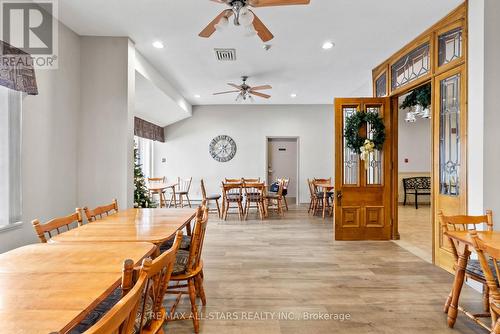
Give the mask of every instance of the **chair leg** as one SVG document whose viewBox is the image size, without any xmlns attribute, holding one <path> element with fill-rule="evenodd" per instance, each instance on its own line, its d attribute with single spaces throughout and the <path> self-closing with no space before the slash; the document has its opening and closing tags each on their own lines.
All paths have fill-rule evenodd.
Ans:
<svg viewBox="0 0 500 334">
<path fill-rule="evenodd" d="M 243 217 L 244 215 L 244 220 L 247 220 L 248 215 L 250 207 L 250 204 L 248 200 L 245 203 L 244 213 Z"/>
<path fill-rule="evenodd" d="M 265 219 L 264 218 L 263 207 L 263 203 L 261 202 L 259 202 L 257 203 L 260 217 L 261 220 Z"/>
<path fill-rule="evenodd" d="M 418 209 L 418 195 L 419 194 L 415 193 L 415 209 Z"/>
<path fill-rule="evenodd" d="M 483 307 L 485 312 L 489 312 L 490 311 L 489 294 L 489 289 L 487 285 L 485 284 L 483 284 L 483 294 L 482 298 L 483 302 Z"/>
<path fill-rule="evenodd" d="M 287 200 L 285 195 L 283 198 L 286 210 L 287 211 L 289 211 Z"/>
<path fill-rule="evenodd" d="M 197 286 L 196 288 L 199 296 L 202 302 L 202 305 L 205 306 L 207 302 L 206 301 L 206 296 L 204 290 L 203 284 L 203 280 L 200 272 L 200 274 L 195 277 L 195 282 L 197 282 Z"/>
<path fill-rule="evenodd" d="M 223 215 L 223 220 L 225 221 L 227 220 L 227 216 L 229 207 L 229 202 L 225 202 L 224 205 L 223 210 L 224 208 Z"/>
<path fill-rule="evenodd" d="M 407 195 L 405 190 L 404 196 L 404 200 L 403 205 L 406 206 L 407 200 Z"/>
<path fill-rule="evenodd" d="M 243 202 L 239 201 L 237 202 L 238 206 L 239 214 L 239 218 L 241 221 L 244 215 L 242 203 Z"/>
<path fill-rule="evenodd" d="M 188 195 L 186 193 L 186 196 L 189 208 L 193 207 L 191 205 L 191 203 Z"/>
<path fill-rule="evenodd" d="M 188 286 L 189 296 L 191 304 L 191 310 L 193 317 L 194 332 L 199 334 L 199 324 L 198 313 L 196 303 L 196 292 L 194 283 L 194 279 L 189 279 L 188 282 Z"/>
<path fill-rule="evenodd" d="M 219 219 L 221 216 L 221 212 L 219 204 L 218 199 L 215 200 L 216 203 L 218 215 Z"/>
</svg>

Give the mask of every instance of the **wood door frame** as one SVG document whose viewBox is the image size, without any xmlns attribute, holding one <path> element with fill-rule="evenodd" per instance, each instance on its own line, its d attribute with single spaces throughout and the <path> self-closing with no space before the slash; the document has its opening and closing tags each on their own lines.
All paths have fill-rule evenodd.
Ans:
<svg viewBox="0 0 500 334">
<path fill-rule="evenodd" d="M 461 126 L 465 128 L 464 140 L 461 144 L 464 174 L 462 181 L 464 182 L 464 191 L 461 195 L 461 203 L 460 214 L 466 214 L 468 209 L 467 200 L 467 147 L 468 143 L 467 136 L 467 120 L 468 110 L 467 106 L 468 92 L 468 0 L 464 0 L 464 2 L 401 49 L 372 70 L 373 95 L 376 96 L 376 80 L 385 72 L 387 76 L 386 85 L 387 96 L 391 97 L 391 108 L 398 111 L 393 113 L 392 121 L 394 138 L 392 155 L 393 159 L 393 184 L 392 188 L 393 194 L 393 216 L 394 222 L 392 232 L 393 239 L 399 239 L 398 200 L 398 152 L 397 148 L 398 138 L 398 117 L 399 109 L 397 103 L 397 97 L 410 91 L 422 85 L 430 82 L 432 87 L 432 118 L 439 117 L 440 111 L 435 98 L 439 85 L 438 78 L 462 68 L 463 74 L 463 90 L 461 94 L 462 102 L 462 120 L 465 120 Z M 430 68 L 429 73 L 396 89 L 392 88 L 391 82 L 392 70 L 391 65 L 404 55 L 413 50 L 424 42 L 429 42 Z M 438 58 L 438 39 L 441 34 L 457 27 L 462 27 L 462 56 L 444 65 L 439 65 Z M 440 263 L 442 259 L 436 248 L 439 229 L 436 220 L 438 205 L 437 198 L 439 191 L 433 182 L 431 203 L 433 231 L 432 236 L 432 262 L 447 270 L 451 270 L 450 262 L 448 258 L 445 263 Z M 432 170 L 431 174 L 434 182 L 439 175 L 438 168 L 436 164 L 436 155 L 439 150 L 436 141 L 437 130 L 434 120 L 431 125 L 432 137 Z"/>
<path fill-rule="evenodd" d="M 296 165 L 297 163 L 296 174 L 296 205 L 300 204 L 300 165 L 300 136 L 266 136 L 265 141 L 265 181 L 269 186 L 269 172 L 268 174 L 269 166 L 269 141 L 273 139 L 291 139 L 296 140 L 297 148 L 297 158 Z"/>
</svg>

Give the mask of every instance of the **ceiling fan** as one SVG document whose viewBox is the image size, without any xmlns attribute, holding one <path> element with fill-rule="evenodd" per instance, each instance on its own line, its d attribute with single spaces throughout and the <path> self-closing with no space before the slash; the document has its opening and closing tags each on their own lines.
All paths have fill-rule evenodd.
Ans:
<svg viewBox="0 0 500 334">
<path fill-rule="evenodd" d="M 221 30 L 228 26 L 230 17 L 234 14 L 234 25 L 238 26 L 242 25 L 248 28 L 247 34 L 252 35 L 256 33 L 261 38 L 263 42 L 267 42 L 275 37 L 273 35 L 268 29 L 249 7 L 265 7 L 276 6 L 299 5 L 306 5 L 310 3 L 310 0 L 211 0 L 211 1 L 229 6 L 231 8 L 225 10 L 216 17 L 205 29 L 200 32 L 199 37 L 209 38 L 216 30 Z"/>
<path fill-rule="evenodd" d="M 260 90 L 267 90 L 273 88 L 269 85 L 265 85 L 253 87 L 249 86 L 246 82 L 249 76 L 243 76 L 241 81 L 243 81 L 241 85 L 237 85 L 232 83 L 228 83 L 228 85 L 236 89 L 236 90 L 227 91 L 223 92 L 215 93 L 212 95 L 217 95 L 233 93 L 238 93 L 236 100 L 237 102 L 244 101 L 248 99 L 253 101 L 252 95 L 268 99 L 272 96 L 263 93 L 257 92 Z"/>
</svg>

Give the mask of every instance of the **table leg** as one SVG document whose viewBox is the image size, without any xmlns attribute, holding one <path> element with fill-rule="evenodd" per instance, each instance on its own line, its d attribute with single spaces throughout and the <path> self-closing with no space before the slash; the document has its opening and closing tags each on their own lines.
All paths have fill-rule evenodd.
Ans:
<svg viewBox="0 0 500 334">
<path fill-rule="evenodd" d="M 175 187 L 172 187 L 173 194 L 174 206 L 176 209 L 177 207 L 177 200 L 175 191 Z"/>
<path fill-rule="evenodd" d="M 327 189 L 325 188 L 323 188 L 323 205 L 322 218 L 325 219 L 326 208 L 327 204 Z"/>
<path fill-rule="evenodd" d="M 451 293 L 446 302 L 445 306 L 445 310 L 447 310 L 448 318 L 448 326 L 453 329 L 458 313 L 458 304 L 460 295 L 464 281 L 465 275 L 465 271 L 470 253 L 467 247 L 465 246 L 462 253 L 459 256 L 456 266 L 456 270 L 453 284 Z"/>
</svg>

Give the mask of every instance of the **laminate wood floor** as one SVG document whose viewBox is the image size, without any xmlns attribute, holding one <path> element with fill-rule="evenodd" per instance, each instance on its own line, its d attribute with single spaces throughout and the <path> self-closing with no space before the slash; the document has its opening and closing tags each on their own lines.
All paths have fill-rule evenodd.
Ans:
<svg viewBox="0 0 500 334">
<path fill-rule="evenodd" d="M 432 264 L 432 233 L 431 210 L 431 205 L 421 205 L 418 210 L 412 205 L 402 206 L 401 204 L 398 209 L 400 240 L 395 241 L 398 245 L 426 261 Z"/>
<path fill-rule="evenodd" d="M 333 221 L 309 216 L 306 209 L 299 207 L 287 212 L 285 219 L 272 218 L 262 222 L 253 215 L 249 221 L 241 222 L 233 214 L 227 222 L 220 221 L 211 215 L 204 246 L 205 286 L 208 302 L 207 307 L 199 309 L 203 312 L 200 324 L 200 333 L 277 333 L 365 333 L 369 334 L 382 333 L 428 334 L 455 333 L 487 333 L 460 314 L 455 329 L 447 329 L 446 316 L 442 311 L 443 304 L 452 284 L 452 276 L 409 252 L 393 242 L 333 242 Z M 471 309 L 481 309 L 481 295 L 468 287 L 464 287 L 461 302 Z M 166 333 L 193 333 L 192 320 L 169 322 L 165 327 Z M 311 316 L 329 314 L 333 316 L 349 315 L 349 320 L 303 320 L 304 314 Z M 189 313 L 189 299 L 185 295 L 177 311 L 178 317 Z M 169 305 L 173 295 L 165 302 Z"/>
</svg>

